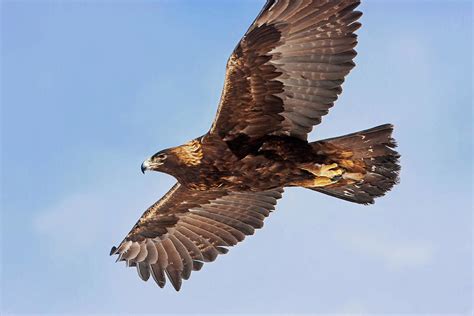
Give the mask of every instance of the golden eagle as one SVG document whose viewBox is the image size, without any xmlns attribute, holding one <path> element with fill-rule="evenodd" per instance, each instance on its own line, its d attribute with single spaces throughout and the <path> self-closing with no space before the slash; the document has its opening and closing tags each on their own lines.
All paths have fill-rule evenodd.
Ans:
<svg viewBox="0 0 474 316">
<path fill-rule="evenodd" d="M 368 204 L 391 189 L 398 182 L 399 163 L 394 141 L 391 137 L 392 126 L 388 124 L 344 136 L 313 142 L 307 142 L 307 135 L 334 104 L 342 90 L 341 86 L 345 77 L 355 65 L 353 61 L 358 37 L 354 32 L 362 25 L 357 21 L 362 14 L 355 10 L 361 1 L 355 0 L 268 0 L 263 9 L 235 48 L 228 61 L 225 82 L 216 117 L 209 132 L 183 145 L 158 152 L 142 163 L 142 171 L 150 170 L 168 173 L 177 179 L 177 183 L 168 193 L 145 212 L 118 247 L 112 247 L 111 254 L 118 254 L 118 260 L 137 268 L 140 278 L 146 281 L 151 275 L 159 286 L 164 287 L 167 277 L 177 291 L 181 288 L 182 279 L 189 279 L 192 270 L 200 270 L 204 262 L 210 262 L 262 226 L 264 220 L 274 208 L 285 187 L 300 186 L 355 203 Z"/>
</svg>

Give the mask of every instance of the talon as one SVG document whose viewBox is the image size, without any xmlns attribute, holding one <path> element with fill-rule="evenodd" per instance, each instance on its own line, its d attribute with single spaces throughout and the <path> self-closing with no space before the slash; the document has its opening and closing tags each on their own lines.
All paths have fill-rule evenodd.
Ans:
<svg viewBox="0 0 474 316">
<path fill-rule="evenodd" d="M 360 173 L 345 173 L 342 177 L 345 179 L 357 181 L 361 181 L 364 177 L 364 174 Z"/>
<path fill-rule="evenodd" d="M 341 176 L 344 172 L 344 170 L 340 168 L 337 167 L 339 166 L 335 163 L 334 163 L 330 165 L 324 165 L 322 166 L 318 175 L 321 176 L 332 178 L 337 176 Z"/>
<path fill-rule="evenodd" d="M 316 178 L 310 182 L 311 186 L 315 187 L 319 187 L 328 185 L 333 184 L 340 180 L 345 172 L 345 170 L 339 167 L 338 163 L 332 163 L 327 165 L 323 164 L 324 165 L 315 165 L 304 168 L 301 168 L 312 173 Z M 311 183 L 314 182 L 314 184 Z"/>
<path fill-rule="evenodd" d="M 338 167 L 339 166 L 335 163 L 333 163 L 329 165 L 322 165 L 320 169 L 320 173 L 324 173 L 330 170 Z"/>
<path fill-rule="evenodd" d="M 328 174 L 331 175 L 330 177 L 340 176 L 344 173 L 343 169 L 339 168 L 335 170 L 328 171 Z"/>
<path fill-rule="evenodd" d="M 322 187 L 336 183 L 338 181 L 332 181 L 332 179 L 325 177 L 316 177 L 318 178 L 314 179 L 311 187 Z"/>
</svg>

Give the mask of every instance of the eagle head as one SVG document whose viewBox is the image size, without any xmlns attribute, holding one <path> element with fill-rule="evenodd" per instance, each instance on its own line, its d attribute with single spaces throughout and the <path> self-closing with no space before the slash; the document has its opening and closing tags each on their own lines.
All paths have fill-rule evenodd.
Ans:
<svg viewBox="0 0 474 316">
<path fill-rule="evenodd" d="M 168 154 L 165 150 L 157 153 L 152 156 L 146 160 L 141 164 L 141 169 L 142 173 L 146 173 L 144 172 L 148 170 L 157 171 L 164 171 L 165 168 L 168 161 L 169 152 Z"/>
<path fill-rule="evenodd" d="M 172 174 L 176 171 L 176 168 L 183 167 L 195 167 L 200 165 L 203 158 L 203 152 L 201 144 L 197 139 L 195 139 L 183 145 L 163 150 L 158 152 L 148 159 L 143 162 L 141 166 L 141 169 L 143 173 L 147 170 L 159 171 Z"/>
</svg>

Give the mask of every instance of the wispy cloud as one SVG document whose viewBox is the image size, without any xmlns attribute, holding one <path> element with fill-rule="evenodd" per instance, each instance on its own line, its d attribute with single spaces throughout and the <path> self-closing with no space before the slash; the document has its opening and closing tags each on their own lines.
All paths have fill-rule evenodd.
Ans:
<svg viewBox="0 0 474 316">
<path fill-rule="evenodd" d="M 109 162 L 100 168 L 91 167 L 89 171 L 96 173 L 96 182 L 88 188 L 66 194 L 49 206 L 39 211 L 32 220 L 32 226 L 35 232 L 45 247 L 54 256 L 67 254 L 71 257 L 98 247 L 98 243 L 106 244 L 110 247 L 124 236 L 146 208 L 161 196 L 160 192 L 166 192 L 167 188 L 174 182 L 171 178 L 164 179 L 150 176 L 144 177 L 134 168 L 123 168 L 123 165 L 127 166 L 136 159 L 126 158 L 117 159 L 118 154 L 105 152 L 102 156 Z"/>
<path fill-rule="evenodd" d="M 356 299 L 352 299 L 344 303 L 339 310 L 336 312 L 341 314 L 362 315 L 368 315 L 369 313 L 366 304 L 361 301 L 362 300 Z"/>
<path fill-rule="evenodd" d="M 78 193 L 66 197 L 47 209 L 39 213 L 37 217 L 33 219 L 33 226 L 40 236 L 49 240 L 51 248 L 63 253 L 64 250 L 77 249 L 84 249 L 92 245 L 97 239 L 104 227 L 103 224 L 106 218 L 106 213 L 102 210 L 106 210 L 106 197 L 102 197 L 88 193 Z"/>
<path fill-rule="evenodd" d="M 353 250 L 371 256 L 378 258 L 384 261 L 388 268 L 395 269 L 414 268 L 424 266 L 432 262 L 435 252 L 435 248 L 432 243 L 425 241 L 419 241 L 415 240 L 409 241 L 401 241 L 393 240 L 373 234 L 365 233 L 344 233 L 339 235 L 339 239 L 347 245 Z"/>
</svg>

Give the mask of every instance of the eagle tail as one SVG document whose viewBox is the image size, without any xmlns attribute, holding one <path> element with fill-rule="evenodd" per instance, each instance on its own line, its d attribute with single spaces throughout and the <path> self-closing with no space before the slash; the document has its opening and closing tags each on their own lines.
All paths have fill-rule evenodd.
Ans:
<svg viewBox="0 0 474 316">
<path fill-rule="evenodd" d="M 398 183 L 400 167 L 399 162 L 400 155 L 394 150 L 396 143 L 392 136 L 393 127 L 390 123 L 373 128 L 342 136 L 310 143 L 314 151 L 329 157 L 327 169 L 322 171 L 328 172 L 331 177 L 329 184 L 320 181 L 320 185 L 313 187 L 306 187 L 313 190 L 348 201 L 363 204 L 374 204 L 374 198 L 382 196 Z"/>
</svg>

